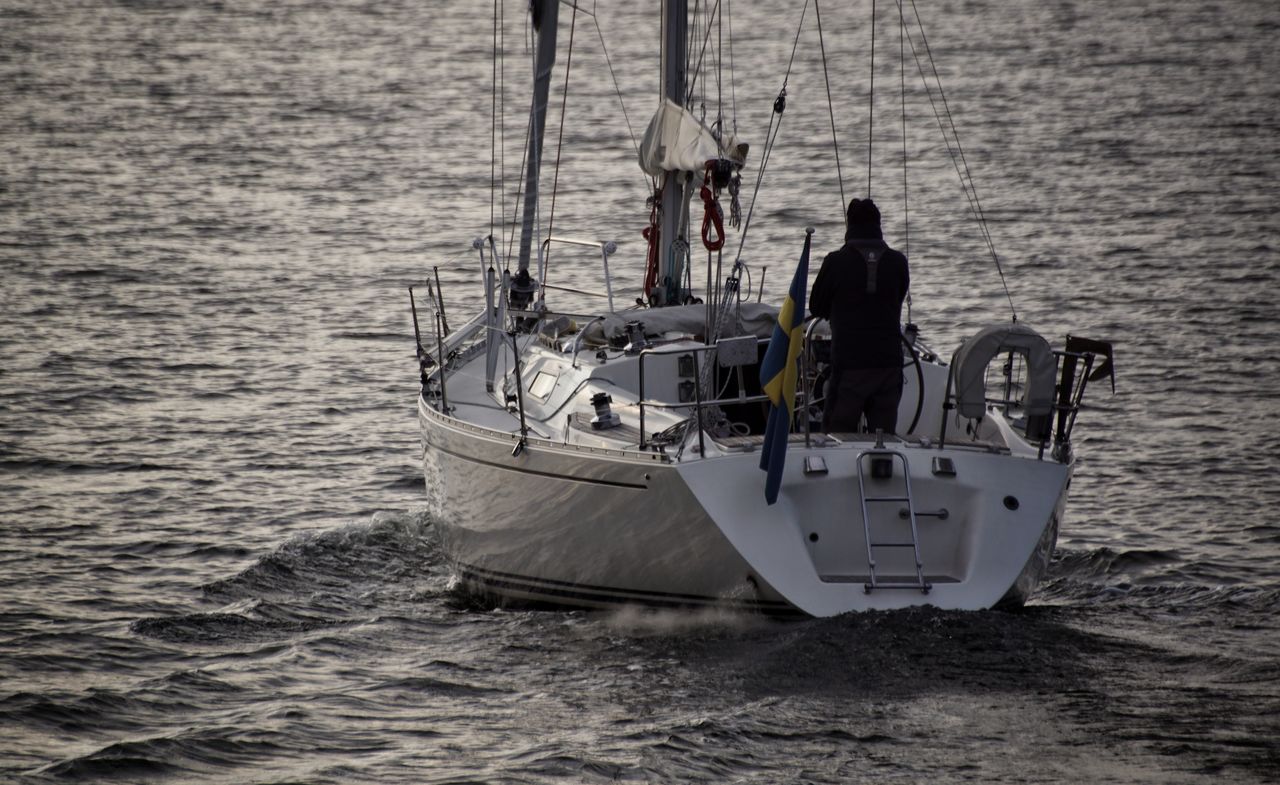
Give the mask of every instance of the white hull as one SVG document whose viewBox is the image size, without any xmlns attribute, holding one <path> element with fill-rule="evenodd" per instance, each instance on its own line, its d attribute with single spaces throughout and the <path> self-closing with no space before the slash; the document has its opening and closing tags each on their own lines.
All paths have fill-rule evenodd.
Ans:
<svg viewBox="0 0 1280 785">
<path fill-rule="evenodd" d="M 664 606 L 726 605 L 777 611 L 791 609 L 775 592 L 757 593 L 746 581 L 752 569 L 705 513 L 676 469 L 659 455 L 593 450 L 531 439 L 521 456 L 511 456 L 519 436 L 494 432 L 484 434 L 457 428 L 459 424 L 420 403 L 426 483 L 441 546 L 469 587 L 503 598 L 593 608 L 630 603 Z"/>
<path fill-rule="evenodd" d="M 816 616 L 926 604 L 949 609 L 978 609 L 1024 601 L 1042 574 L 1055 540 L 1073 465 L 1021 457 L 977 447 L 932 447 L 889 440 L 886 446 L 901 452 L 910 468 L 920 556 L 928 592 L 915 587 L 865 589 L 870 578 L 856 465 L 871 441 L 790 446 L 779 502 L 767 507 L 758 451 L 675 459 L 653 452 L 593 447 L 530 437 L 519 456 L 511 455 L 520 434 L 479 427 L 450 417 L 419 401 L 426 481 L 443 548 L 468 587 L 505 599 L 595 608 L 630 603 L 664 606 L 719 605 L 777 613 L 798 612 Z M 911 548 L 877 549 L 875 555 L 880 583 L 916 581 Z M 874 541 L 902 540 L 910 525 L 899 514 L 905 504 L 869 504 Z M 935 457 L 951 458 L 956 476 L 935 476 L 930 469 Z M 822 457 L 828 473 L 805 475 L 805 456 Z M 896 480 L 868 482 L 868 495 L 902 487 Z M 1008 509 L 1006 497 L 1016 498 L 1016 509 Z M 946 509 L 945 519 L 930 514 Z"/>
</svg>

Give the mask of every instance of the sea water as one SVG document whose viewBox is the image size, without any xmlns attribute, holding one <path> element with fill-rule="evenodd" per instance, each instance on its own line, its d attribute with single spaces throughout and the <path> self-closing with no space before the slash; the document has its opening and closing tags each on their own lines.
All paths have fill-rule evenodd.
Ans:
<svg viewBox="0 0 1280 785">
<path fill-rule="evenodd" d="M 1067 333 L 1115 341 L 1117 383 L 1094 382 L 1076 432 L 1080 467 L 1047 583 L 1023 612 L 944 613 L 926 609 L 794 622 L 722 614 L 539 612 L 494 608 L 458 592 L 425 513 L 415 417 L 417 382 L 407 290 L 439 267 L 449 320 L 459 324 L 482 300 L 472 238 L 493 232 L 508 247 L 527 109 L 528 27 L 515 3 L 501 25 L 503 122 L 494 123 L 492 3 L 357 1 L 7 0 L 0 14 L 0 781 L 421 783 L 436 782 L 1263 782 L 1280 780 L 1280 488 L 1279 305 L 1280 18 L 1270 3 L 1174 0 L 918 3 L 947 99 L 932 110 L 893 6 L 878 4 L 875 99 L 869 99 L 870 4 L 821 7 L 831 115 L 813 7 L 791 61 L 799 7 L 732 3 L 733 55 L 713 30 L 705 112 L 752 145 L 743 191 L 750 295 L 780 301 L 809 225 L 819 250 L 839 246 L 841 201 L 868 193 L 868 117 L 873 109 L 870 190 L 883 209 L 887 238 L 912 258 L 912 319 L 943 354 L 979 325 L 1016 316 L 1058 342 Z M 658 24 L 647 4 L 601 3 L 594 18 L 561 6 L 560 45 L 575 47 L 561 134 L 562 69 L 554 76 L 546 161 L 557 160 L 555 231 L 620 242 L 610 267 L 622 303 L 639 294 L 647 188 L 631 147 L 656 105 Z M 598 290 L 598 259 L 556 248 L 549 283 Z M 956 169 L 972 175 L 1010 296 L 958 184 Z M 769 166 L 752 202 L 773 104 L 786 77 L 787 105 Z M 964 160 L 949 157 L 938 124 L 959 129 Z M 903 187 L 901 81 L 907 82 L 907 189 Z M 705 257 L 696 253 L 695 287 L 705 280 Z"/>
</svg>

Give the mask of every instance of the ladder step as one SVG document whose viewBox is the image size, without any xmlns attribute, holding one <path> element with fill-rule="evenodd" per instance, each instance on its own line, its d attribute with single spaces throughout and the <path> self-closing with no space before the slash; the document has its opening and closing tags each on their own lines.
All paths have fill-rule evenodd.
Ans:
<svg viewBox="0 0 1280 785">
<path fill-rule="evenodd" d="M 885 450 L 881 442 L 877 442 L 877 449 L 860 454 L 857 462 L 858 484 L 870 580 L 863 584 L 865 592 L 870 593 L 877 589 L 916 590 L 928 594 L 933 586 L 924 577 L 912 494 L 910 469 L 905 454 L 892 450 Z M 910 531 L 897 534 L 883 533 L 889 536 L 909 536 L 911 540 L 878 542 L 872 541 L 869 503 L 884 503 L 905 504 L 907 509 L 898 511 L 899 515 L 910 522 Z M 863 457 L 873 457 L 873 477 L 880 480 L 874 458 L 887 458 L 891 469 L 894 459 L 901 463 L 903 488 L 904 493 L 900 495 L 866 496 L 866 489 Z M 915 580 L 902 576 L 894 576 L 892 580 L 881 582 L 877 579 L 877 563 L 873 552 L 878 548 L 911 548 L 914 552 Z M 897 490 L 891 486 L 883 490 Z"/>
<path fill-rule="evenodd" d="M 869 594 L 872 590 L 881 589 L 913 589 L 927 594 L 932 588 L 932 584 L 928 583 L 906 582 L 895 582 L 889 583 L 878 581 L 873 587 L 870 583 L 864 584 L 864 591 Z"/>
</svg>

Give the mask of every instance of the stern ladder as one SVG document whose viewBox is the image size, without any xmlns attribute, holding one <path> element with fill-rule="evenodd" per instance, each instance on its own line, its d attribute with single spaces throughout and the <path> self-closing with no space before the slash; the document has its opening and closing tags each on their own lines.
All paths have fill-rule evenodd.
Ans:
<svg viewBox="0 0 1280 785">
<path fill-rule="evenodd" d="M 916 589 L 927 595 L 932 587 L 924 578 L 918 540 L 917 518 L 912 497 L 909 467 L 906 456 L 901 452 L 884 448 L 882 439 L 878 438 L 875 448 L 861 452 L 857 460 L 858 478 L 869 572 L 869 580 L 864 585 L 864 591 L 868 594 L 877 589 Z M 869 505 L 877 503 L 905 503 L 907 507 L 907 516 L 909 523 L 909 540 L 873 541 L 869 510 Z M 901 463 L 905 495 L 890 495 L 868 496 L 864 465 L 868 462 L 865 458 L 874 463 L 876 459 L 887 460 L 891 469 L 895 461 Z M 875 550 L 883 548 L 911 548 L 914 559 L 916 581 L 883 581 L 878 578 Z M 872 476 L 880 478 L 873 467 Z"/>
</svg>

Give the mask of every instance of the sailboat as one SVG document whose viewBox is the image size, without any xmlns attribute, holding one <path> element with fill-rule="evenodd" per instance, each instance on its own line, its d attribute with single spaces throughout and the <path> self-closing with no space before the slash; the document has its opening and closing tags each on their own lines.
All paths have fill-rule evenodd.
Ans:
<svg viewBox="0 0 1280 785">
<path fill-rule="evenodd" d="M 641 168 L 654 179 L 642 296 L 628 307 L 615 302 L 616 243 L 540 234 L 538 203 L 551 72 L 555 64 L 560 0 L 534 0 L 531 12 L 536 45 L 518 253 L 504 257 L 493 235 L 474 241 L 483 272 L 484 305 L 462 327 L 448 329 L 439 277 L 422 298 L 410 289 L 419 364 L 418 413 L 427 496 L 442 549 L 464 590 L 506 603 L 596 608 L 624 605 L 727 608 L 771 614 L 821 616 L 924 604 L 953 610 L 1024 604 L 1045 572 L 1057 538 L 1076 461 L 1071 438 L 1087 385 L 1111 371 L 1111 345 L 1073 336 L 1059 349 L 1016 319 L 979 330 L 946 359 L 928 347 L 913 323 L 902 327 L 904 385 L 897 433 L 824 432 L 820 424 L 832 337 L 825 323 L 798 310 L 754 302 L 742 292 L 741 236 L 738 259 L 727 259 L 724 201 L 736 202 L 751 150 L 720 123 L 709 126 L 693 112 L 689 72 L 692 21 L 683 0 L 662 1 L 660 104 L 639 147 Z M 583 313 L 557 307 L 543 267 L 550 247 L 575 244 L 600 260 L 603 308 Z M 706 249 L 707 291 L 693 292 L 689 270 Z M 762 367 L 773 363 L 786 389 L 771 396 L 761 383 Z M 691 203 L 704 209 L 700 235 Z M 808 257 L 810 229 L 797 243 Z M 774 113 L 785 111 L 785 86 Z M 766 133 L 765 158 L 776 135 Z"/>
</svg>

